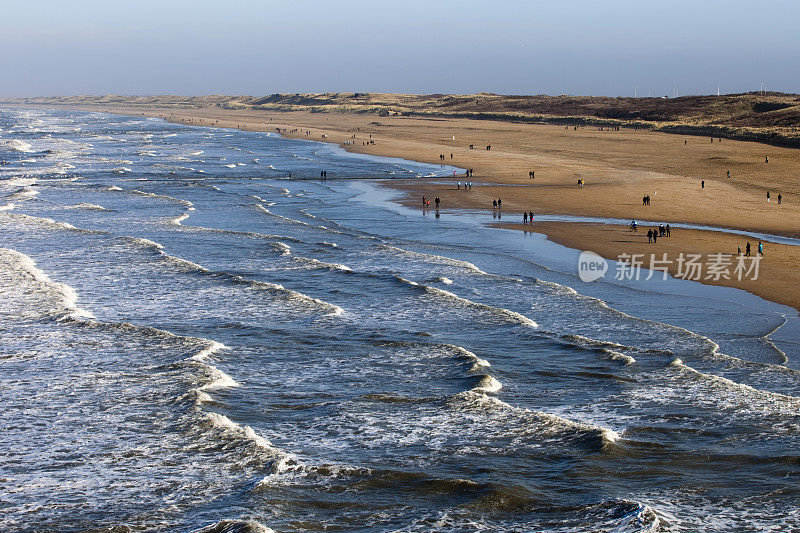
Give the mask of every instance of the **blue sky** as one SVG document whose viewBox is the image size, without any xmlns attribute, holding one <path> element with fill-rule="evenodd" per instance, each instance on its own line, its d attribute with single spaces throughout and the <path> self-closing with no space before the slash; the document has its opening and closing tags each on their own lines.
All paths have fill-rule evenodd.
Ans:
<svg viewBox="0 0 800 533">
<path fill-rule="evenodd" d="M 359 91 L 429 93 L 581 94 L 619 96 L 648 95 L 671 95 L 675 86 L 681 95 L 726 92 L 757 90 L 763 81 L 769 89 L 800 93 L 800 2 L 779 0 L 758 2 L 722 1 L 526 1 L 327 1 L 297 0 L 285 2 L 247 0 L 209 1 L 30 0 L 3 5 L 0 38 L 0 96 L 95 94 L 268 94 L 278 92 L 326 92 Z"/>
</svg>

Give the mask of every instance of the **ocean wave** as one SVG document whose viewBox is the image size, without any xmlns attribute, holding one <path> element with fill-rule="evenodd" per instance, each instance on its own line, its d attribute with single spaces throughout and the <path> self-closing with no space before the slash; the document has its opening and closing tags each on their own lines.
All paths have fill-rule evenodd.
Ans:
<svg viewBox="0 0 800 533">
<path fill-rule="evenodd" d="M 379 248 L 391 251 L 401 256 L 416 259 L 420 259 L 429 264 L 437 264 L 455 267 L 465 269 L 471 272 L 482 275 L 489 275 L 474 264 L 469 262 L 438 255 L 409 251 L 395 246 L 384 244 L 377 244 Z"/>
<path fill-rule="evenodd" d="M 5 144 L 10 149 L 14 151 L 26 153 L 31 153 L 35 152 L 30 144 L 18 139 L 12 139 Z"/>
<path fill-rule="evenodd" d="M 338 263 L 329 263 L 312 258 L 308 258 L 300 256 L 293 256 L 292 259 L 295 262 L 300 263 L 315 269 L 332 270 L 350 273 L 354 273 L 352 269 L 346 265 Z M 282 255 L 289 255 L 288 251 Z"/>
<path fill-rule="evenodd" d="M 585 422 L 571 420 L 558 415 L 511 405 L 494 396 L 487 395 L 483 391 L 469 390 L 455 395 L 452 400 L 457 409 L 475 410 L 491 413 L 505 414 L 520 419 L 525 432 L 540 439 L 549 434 L 574 438 L 580 441 L 587 441 L 601 447 L 618 442 L 621 438 L 620 434 L 609 428 L 605 428 Z"/>
<path fill-rule="evenodd" d="M 33 216 L 20 213 L 7 213 L 3 212 L 3 216 L 8 219 L 23 222 L 28 226 L 33 226 L 55 230 L 64 230 L 85 233 L 104 235 L 109 233 L 105 231 L 91 230 L 77 227 L 71 224 L 54 220 L 50 218 Z"/>
<path fill-rule="evenodd" d="M 438 297 L 460 303 L 467 306 L 480 309 L 496 316 L 499 316 L 516 323 L 533 328 L 539 328 L 538 324 L 533 320 L 515 311 L 500 307 L 497 307 L 477 302 L 461 297 L 454 293 L 438 288 L 420 284 L 395 275 L 395 279 L 410 286 L 419 287 L 427 293 Z"/>
<path fill-rule="evenodd" d="M 192 530 L 191 533 L 274 533 L 274 530 L 260 523 L 253 520 L 233 519 L 224 519 L 213 524 Z"/>
<path fill-rule="evenodd" d="M 67 209 L 83 209 L 90 210 L 108 212 L 113 211 L 102 206 L 96 204 L 86 203 L 73 204 L 75 205 L 66 206 Z"/>
<path fill-rule="evenodd" d="M 630 365 L 636 362 L 635 358 L 629 355 L 613 350 L 606 349 L 602 349 L 608 354 L 608 356 L 611 360 L 622 361 L 626 365 Z"/>
<path fill-rule="evenodd" d="M 170 220 L 169 224 L 177 226 L 181 226 L 182 225 L 182 221 L 186 220 L 190 215 L 187 213 L 183 213 L 177 217 Z"/>
<path fill-rule="evenodd" d="M 0 248 L 0 262 L 6 275 L 10 274 L 15 281 L 28 289 L 40 294 L 43 298 L 42 308 L 38 309 L 31 305 L 25 305 L 16 312 L 23 314 L 27 314 L 33 311 L 37 314 L 50 317 L 58 321 L 70 319 L 93 319 L 95 315 L 77 306 L 78 297 L 74 289 L 68 285 L 54 281 L 38 267 L 32 258 L 24 254 L 8 248 Z"/>
<path fill-rule="evenodd" d="M 25 200 L 33 198 L 39 195 L 40 191 L 37 190 L 30 187 L 25 186 L 5 196 L 7 199 L 14 200 Z"/>
<path fill-rule="evenodd" d="M 130 193 L 153 198 L 157 198 L 166 200 L 177 203 L 189 207 L 191 207 L 195 205 L 190 201 L 166 195 L 147 192 L 136 189 L 131 189 L 127 191 Z"/>
<path fill-rule="evenodd" d="M 179 267 L 186 273 L 196 273 L 224 280 L 228 282 L 247 286 L 256 290 L 283 297 L 295 302 L 300 302 L 326 312 L 326 316 L 340 316 L 344 313 L 344 309 L 336 305 L 284 287 L 283 285 L 248 279 L 236 274 L 223 271 L 214 271 L 188 260 L 170 255 L 164 252 L 160 245 L 149 247 L 164 260 Z"/>
<path fill-rule="evenodd" d="M 758 399 L 769 405 L 784 411 L 788 409 L 795 412 L 800 405 L 800 397 L 792 396 L 784 394 L 760 389 L 719 376 L 702 372 L 684 363 L 680 358 L 676 358 L 669 365 L 674 367 L 695 378 L 711 385 L 725 390 L 737 392 L 752 400 Z"/>
<path fill-rule="evenodd" d="M 212 433 L 219 432 L 231 437 L 251 443 L 262 451 L 266 452 L 275 472 L 291 469 L 293 464 L 298 464 L 291 455 L 278 449 L 248 426 L 239 425 L 224 415 L 204 410 L 202 405 L 211 401 L 210 392 L 240 386 L 232 377 L 208 362 L 209 358 L 227 348 L 222 343 L 198 337 L 183 336 L 148 326 L 140 326 L 124 322 L 98 322 L 93 315 L 77 306 L 78 296 L 72 287 L 55 281 L 42 271 L 29 256 L 10 249 L 0 248 L 1 283 L 11 286 L 22 285 L 25 289 L 17 303 L 19 308 L 10 311 L 47 316 L 59 322 L 71 323 L 78 327 L 95 328 L 148 337 L 180 341 L 188 347 L 194 346 L 196 351 L 185 360 L 203 369 L 204 376 L 200 378 L 201 383 L 187 394 L 195 398 L 194 405 L 201 417 L 209 423 Z M 37 306 L 31 295 L 40 295 L 42 299 Z M 7 297 L 3 305 L 10 305 Z M 3 291 L 13 295 L 13 291 Z"/>
<path fill-rule="evenodd" d="M 163 250 L 164 247 L 161 244 L 145 238 L 131 237 L 121 237 L 127 241 L 149 249 L 159 250 Z"/>
<path fill-rule="evenodd" d="M 291 250 L 290 246 L 282 242 L 275 242 L 277 243 L 273 243 L 273 245 L 277 250 L 281 252 L 281 255 L 286 256 L 291 255 Z"/>
<path fill-rule="evenodd" d="M 470 390 L 475 392 L 494 393 L 499 392 L 502 388 L 502 384 L 497 379 L 492 376 L 487 374 L 479 375 L 472 376 L 468 378 L 474 382 Z"/>
</svg>

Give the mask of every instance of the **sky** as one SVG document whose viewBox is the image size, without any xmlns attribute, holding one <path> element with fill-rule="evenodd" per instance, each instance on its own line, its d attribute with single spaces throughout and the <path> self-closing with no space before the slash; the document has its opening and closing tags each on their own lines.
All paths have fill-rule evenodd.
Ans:
<svg viewBox="0 0 800 533">
<path fill-rule="evenodd" d="M 0 24 L 0 96 L 41 96 L 85 94 L 180 95 L 235 94 L 260 96 L 275 93 L 331 92 L 474 93 L 622 96 L 717 94 L 758 90 L 763 82 L 769 90 L 800 93 L 800 0 L 693 0 L 628 0 L 472 1 L 293 0 L 280 2 L 268 0 L 29 0 L 4 2 Z"/>
</svg>

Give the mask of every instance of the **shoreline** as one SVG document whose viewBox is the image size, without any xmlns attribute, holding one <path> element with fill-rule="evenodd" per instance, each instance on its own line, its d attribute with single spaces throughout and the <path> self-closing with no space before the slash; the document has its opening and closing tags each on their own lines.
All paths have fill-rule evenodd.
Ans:
<svg viewBox="0 0 800 533">
<path fill-rule="evenodd" d="M 800 151 L 731 140 L 705 143 L 670 133 L 582 131 L 547 125 L 528 125 L 461 119 L 427 119 L 293 112 L 255 111 L 244 112 L 209 109 L 178 110 L 74 106 L 81 109 L 134 116 L 146 116 L 188 125 L 275 132 L 278 127 L 282 136 L 334 144 L 349 152 L 474 169 L 472 191 L 457 191 L 452 182 L 465 179 L 463 175 L 409 180 L 380 180 L 382 185 L 403 193 L 401 204 L 417 208 L 422 195 L 442 197 L 442 208 L 482 210 L 492 215 L 491 199 L 503 197 L 504 228 L 542 233 L 554 242 L 578 250 L 590 250 L 615 261 L 620 253 L 667 253 L 670 258 L 681 252 L 734 255 L 749 240 L 755 253 L 756 239 L 723 231 L 729 229 L 797 238 L 800 234 L 800 198 L 792 186 L 792 175 L 800 174 Z M 796 265 L 800 265 L 800 246 L 767 242 L 759 280 L 696 280 L 702 283 L 739 288 L 762 298 L 800 310 Z M 522 209 L 541 214 L 627 219 L 643 218 L 719 227 L 722 231 L 679 229 L 668 239 L 660 239 L 655 246 L 647 244 L 646 229 L 630 236 L 627 227 L 577 222 L 536 222 L 532 225 L 522 225 Z M 713 149 L 720 149 L 728 166 L 739 165 L 755 169 L 748 180 L 702 175 L 717 166 Z M 681 161 L 680 151 L 691 143 L 700 154 L 699 161 Z M 654 206 L 640 207 L 642 190 L 652 196 Z M 780 187 L 768 205 L 763 198 L 772 185 Z M 576 176 L 585 176 L 586 188 L 576 188 Z M 489 151 L 483 144 L 490 136 L 498 139 Z M 756 157 L 769 157 L 771 164 L 756 162 Z M 694 177 L 682 176 L 674 171 L 692 171 Z M 536 168 L 532 181 L 524 168 Z M 473 139 L 473 150 L 461 145 Z M 780 172 L 780 180 L 764 172 Z M 780 208 L 776 204 L 777 194 L 783 194 Z M 655 156 L 640 155 L 651 149 Z"/>
</svg>

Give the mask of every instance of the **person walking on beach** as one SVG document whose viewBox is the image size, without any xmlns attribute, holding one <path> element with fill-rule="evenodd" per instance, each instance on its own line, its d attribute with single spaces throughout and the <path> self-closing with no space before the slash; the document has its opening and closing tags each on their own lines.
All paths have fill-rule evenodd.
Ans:
<svg viewBox="0 0 800 533">
<path fill-rule="evenodd" d="M 769 161 L 768 156 L 765 156 L 765 163 L 768 163 Z"/>
<path fill-rule="evenodd" d="M 497 208 L 497 200 L 495 199 L 493 199 L 493 209 L 496 210 Z"/>
<path fill-rule="evenodd" d="M 764 255 L 763 250 L 763 243 L 760 241 L 759 240 L 758 247 L 758 251 L 759 255 L 763 256 Z"/>
<path fill-rule="evenodd" d="M 652 243 L 653 234 L 653 230 L 651 229 L 649 229 L 647 233 L 648 241 L 648 243 Z"/>
<path fill-rule="evenodd" d="M 704 189 L 704 180 L 701 180 L 701 189 Z"/>
<path fill-rule="evenodd" d="M 526 224 L 527 224 L 528 220 L 528 213 L 524 211 L 523 212 L 523 223 Z"/>
<path fill-rule="evenodd" d="M 730 178 L 730 170 L 727 170 L 727 178 Z"/>
<path fill-rule="evenodd" d="M 739 244 L 737 247 L 737 255 L 739 256 L 743 255 L 742 254 L 741 246 Z"/>
<path fill-rule="evenodd" d="M 534 221 L 534 215 L 533 211 L 529 211 L 529 220 L 532 225 Z"/>
<path fill-rule="evenodd" d="M 498 209 L 501 209 L 502 201 L 499 197 L 497 200 L 497 203 Z"/>
<path fill-rule="evenodd" d="M 770 193 L 771 192 L 767 191 L 766 200 L 769 204 L 770 200 Z"/>
<path fill-rule="evenodd" d="M 777 199 L 778 201 L 778 205 L 780 205 L 782 201 L 782 196 L 779 192 Z"/>
<path fill-rule="evenodd" d="M 665 229 L 666 231 L 666 236 L 669 237 L 670 237 L 670 233 L 671 229 L 669 224 L 667 224 Z"/>
<path fill-rule="evenodd" d="M 437 196 L 436 195 L 435 202 L 435 206 L 437 210 L 438 210 L 440 203 L 440 198 Z"/>
<path fill-rule="evenodd" d="M 423 208 L 426 204 L 426 201 L 427 199 L 425 195 L 423 195 L 422 200 Z"/>
<path fill-rule="evenodd" d="M 460 186 L 461 184 L 459 180 L 457 183 L 457 190 L 460 190 Z"/>
<path fill-rule="evenodd" d="M 658 233 L 656 229 L 654 227 L 652 236 L 653 238 L 653 243 L 655 244 L 657 241 Z"/>
<path fill-rule="evenodd" d="M 749 242 L 749 240 L 746 244 L 745 252 L 745 256 L 748 256 L 748 258 L 751 254 L 751 246 Z"/>
</svg>

